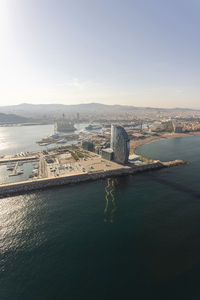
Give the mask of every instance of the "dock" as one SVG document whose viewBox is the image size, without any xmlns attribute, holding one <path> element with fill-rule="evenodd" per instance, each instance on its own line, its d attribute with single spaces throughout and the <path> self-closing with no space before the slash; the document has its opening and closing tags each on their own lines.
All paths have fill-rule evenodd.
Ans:
<svg viewBox="0 0 200 300">
<path fill-rule="evenodd" d="M 0 164 L 5 164 L 12 163 L 23 162 L 34 161 L 39 160 L 39 157 L 37 156 L 28 156 L 24 157 L 18 157 L 2 158 L 0 160 Z"/>
</svg>

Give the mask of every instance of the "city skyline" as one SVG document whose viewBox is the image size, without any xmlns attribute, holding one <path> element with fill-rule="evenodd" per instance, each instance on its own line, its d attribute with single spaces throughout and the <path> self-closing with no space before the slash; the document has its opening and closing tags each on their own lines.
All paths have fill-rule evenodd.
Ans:
<svg viewBox="0 0 200 300">
<path fill-rule="evenodd" d="M 113 105 L 114 104 L 145 107 L 168 107 L 200 108 L 199 100 L 200 92 L 199 84 L 200 72 L 198 56 L 200 46 L 198 35 L 199 20 L 198 15 L 200 5 L 197 0 L 187 1 L 160 1 L 156 0 L 144 1 L 95 1 L 42 1 L 27 1 L 21 0 L 17 2 L 10 0 L 2 0 L 0 4 L 0 20 L 1 26 L 0 35 L 3 46 L 0 50 L 0 61 L 1 65 L 0 74 L 0 105 L 13 105 L 22 103 L 43 104 L 61 103 L 67 105 L 94 102 Z"/>
</svg>

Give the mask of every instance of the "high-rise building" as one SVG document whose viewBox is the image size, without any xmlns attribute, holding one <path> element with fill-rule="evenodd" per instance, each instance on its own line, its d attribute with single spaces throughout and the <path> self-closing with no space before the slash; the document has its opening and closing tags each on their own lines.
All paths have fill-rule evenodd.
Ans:
<svg viewBox="0 0 200 300">
<path fill-rule="evenodd" d="M 124 128 L 122 126 L 112 125 L 111 128 L 111 148 L 113 151 L 113 160 L 119 163 L 125 164 L 128 163 L 129 151 L 130 150 L 129 139 L 128 135 Z"/>
</svg>

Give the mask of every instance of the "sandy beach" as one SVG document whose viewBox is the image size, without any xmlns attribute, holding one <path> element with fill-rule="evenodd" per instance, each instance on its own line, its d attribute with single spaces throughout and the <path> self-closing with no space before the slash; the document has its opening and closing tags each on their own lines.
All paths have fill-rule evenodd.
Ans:
<svg viewBox="0 0 200 300">
<path fill-rule="evenodd" d="M 144 139 L 132 140 L 130 142 L 130 153 L 133 154 L 133 153 L 137 154 L 137 149 L 142 146 L 148 143 L 159 140 L 163 139 L 176 138 L 189 136 L 200 135 L 200 131 L 196 132 L 182 133 L 168 133 L 157 136 L 149 137 Z"/>
</svg>

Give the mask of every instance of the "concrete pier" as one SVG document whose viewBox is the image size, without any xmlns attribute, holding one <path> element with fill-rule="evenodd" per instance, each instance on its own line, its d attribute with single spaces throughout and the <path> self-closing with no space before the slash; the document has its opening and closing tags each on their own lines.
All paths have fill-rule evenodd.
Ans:
<svg viewBox="0 0 200 300">
<path fill-rule="evenodd" d="M 43 190 L 48 188 L 53 187 L 72 184 L 78 184 L 76 183 L 102 179 L 110 177 L 115 177 L 129 175 L 133 175 L 140 172 L 144 172 L 149 171 L 186 164 L 186 162 L 182 160 L 176 160 L 174 161 L 166 162 L 162 162 L 158 161 L 153 163 L 139 166 L 135 166 L 125 167 L 121 166 L 117 169 L 104 171 L 105 170 L 95 172 L 93 171 L 85 173 L 83 172 L 61 176 L 56 178 L 55 177 L 51 178 L 43 178 L 12 183 L 4 184 L 0 185 L 0 197 L 6 197 L 18 194 L 28 193 L 29 192 L 39 190 Z"/>
</svg>

